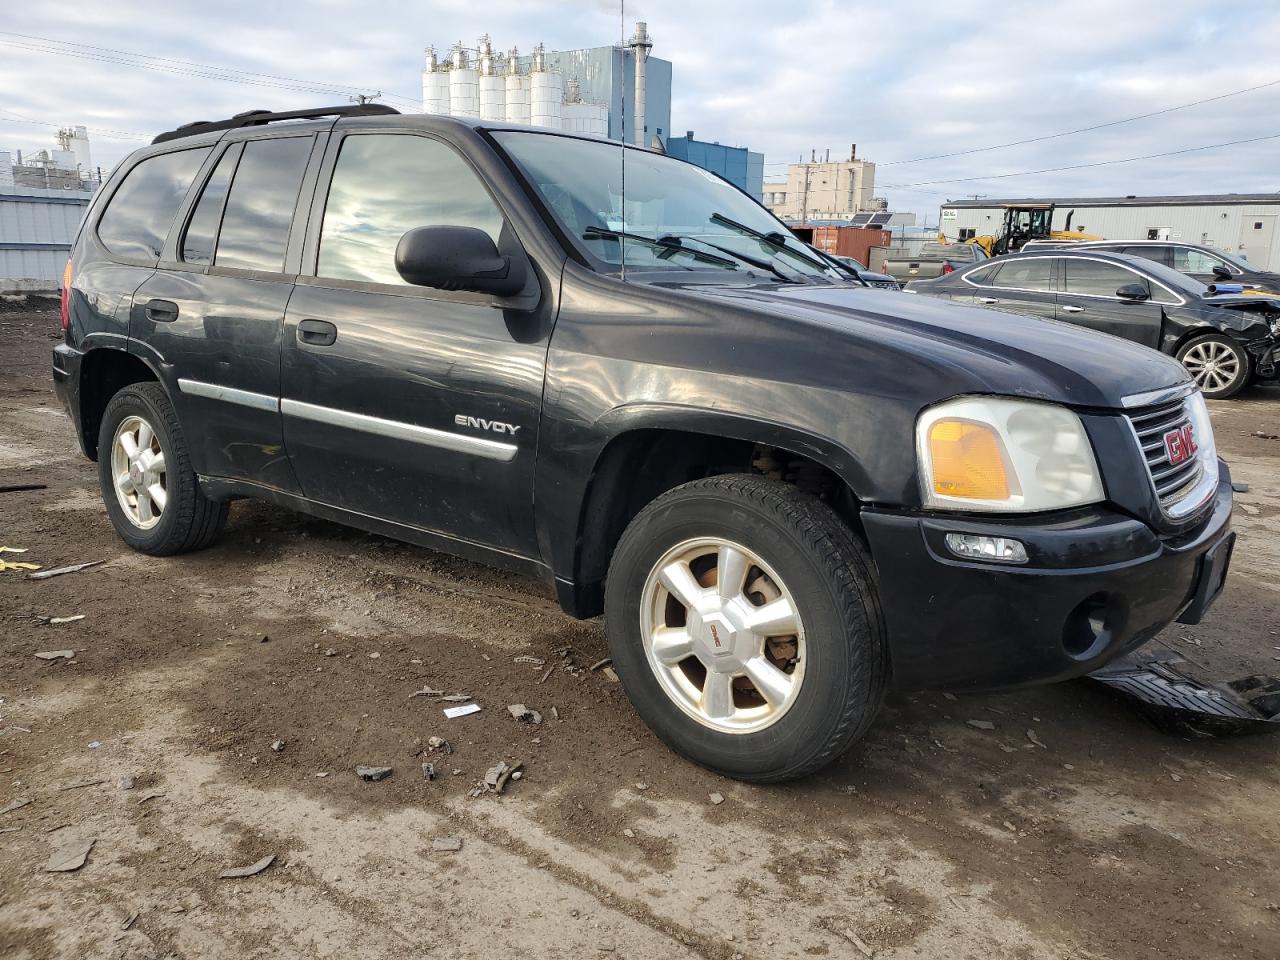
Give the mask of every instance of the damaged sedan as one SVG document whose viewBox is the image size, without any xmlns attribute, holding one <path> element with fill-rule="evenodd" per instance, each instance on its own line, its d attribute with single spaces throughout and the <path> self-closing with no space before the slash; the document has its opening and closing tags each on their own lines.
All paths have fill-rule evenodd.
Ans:
<svg viewBox="0 0 1280 960">
<path fill-rule="evenodd" d="M 906 290 L 1025 315 L 1055 319 L 1087 327 L 1156 348 L 1180 360 L 1207 398 L 1220 399 L 1233 396 L 1255 379 L 1275 379 L 1280 352 L 1280 299 L 1243 294 L 1237 286 L 1205 284 L 1145 258 L 1109 252 L 1044 249 L 984 261 L 935 279 L 910 282 Z"/>
</svg>

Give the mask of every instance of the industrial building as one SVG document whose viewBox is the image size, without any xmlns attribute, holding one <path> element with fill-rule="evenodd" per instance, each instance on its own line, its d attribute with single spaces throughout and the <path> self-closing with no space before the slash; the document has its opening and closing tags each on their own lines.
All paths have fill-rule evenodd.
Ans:
<svg viewBox="0 0 1280 960">
<path fill-rule="evenodd" d="M 1070 217 L 1070 228 L 1110 239 L 1171 240 L 1215 247 L 1246 259 L 1261 270 L 1280 270 L 1280 247 L 1275 236 L 1280 215 L 1280 193 L 1171 196 L 960 200 L 940 206 L 940 231 L 950 242 L 985 235 L 997 236 L 1002 228 L 1005 205 L 1053 204 L 1052 230 L 1066 229 Z"/>
<path fill-rule="evenodd" d="M 763 154 L 741 147 L 726 146 L 719 143 L 696 140 L 693 131 L 688 131 L 684 137 L 673 137 L 667 140 L 666 151 L 670 155 L 693 163 L 724 178 L 758 200 L 762 200 L 764 161 Z"/>
<path fill-rule="evenodd" d="M 635 33 L 626 44 L 565 51 L 546 51 L 540 43 L 530 55 L 521 55 L 514 46 L 504 55 L 496 53 L 489 35 L 481 37 L 475 49 L 455 43 L 447 59 L 441 61 L 435 47 L 427 47 L 422 75 L 424 112 L 523 124 L 601 136 L 645 146 L 665 145 L 670 130 L 672 63 L 650 55 L 653 41 L 644 22 L 637 22 Z"/>
<path fill-rule="evenodd" d="M 875 163 L 856 159 L 856 144 L 851 146 L 849 159 L 830 161 L 829 154 L 820 162 L 814 152 L 810 162 L 800 162 L 789 165 L 785 181 L 765 183 L 763 189 L 763 202 L 775 215 L 787 223 L 808 224 L 815 221 L 848 222 L 861 212 L 879 212 L 880 203 L 874 198 Z"/>
<path fill-rule="evenodd" d="M 0 293 L 57 291 L 73 240 L 95 189 L 99 186 L 97 171 L 92 165 L 86 127 L 61 128 L 56 135 L 59 148 L 22 156 L 22 152 L 0 150 Z"/>
</svg>

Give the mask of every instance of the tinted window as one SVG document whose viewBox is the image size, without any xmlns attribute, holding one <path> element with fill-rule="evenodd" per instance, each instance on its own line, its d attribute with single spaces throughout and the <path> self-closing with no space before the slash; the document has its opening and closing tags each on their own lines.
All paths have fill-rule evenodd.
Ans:
<svg viewBox="0 0 1280 960">
<path fill-rule="evenodd" d="M 214 261 L 217 266 L 274 272 L 282 272 L 292 217 L 302 177 L 314 139 L 310 136 L 250 141 L 246 143 L 227 200 Z"/>
<path fill-rule="evenodd" d="M 1115 298 L 1117 289 L 1122 286 L 1135 283 L 1146 283 L 1145 279 L 1131 271 L 1114 264 L 1099 261 L 1074 258 L 1065 258 L 1065 291 L 1072 294 Z"/>
<path fill-rule="evenodd" d="M 410 135 L 351 135 L 343 141 L 326 202 L 317 267 L 318 276 L 392 284 L 404 284 L 394 265 L 395 249 L 405 232 L 418 227 L 452 225 L 480 228 L 497 242 L 503 223 L 503 216 L 474 172 L 452 149 L 436 140 Z"/>
<path fill-rule="evenodd" d="M 1039 291 L 1049 291 L 1053 288 L 1051 284 L 1053 259 L 1046 256 L 1026 259 L 1007 261 L 999 265 L 998 272 L 994 280 L 994 285 L 999 287 Z"/>
<path fill-rule="evenodd" d="M 223 205 L 239 153 L 239 148 L 234 145 L 224 153 L 207 182 L 189 223 L 182 245 L 182 259 L 187 262 L 201 264 L 212 262 L 214 250 L 214 244 L 222 214 Z"/>
<path fill-rule="evenodd" d="M 1172 268 L 1182 273 L 1201 274 L 1211 274 L 1216 266 L 1225 266 L 1224 262 L 1218 258 L 1194 249 L 1183 247 L 1174 247 Z"/>
<path fill-rule="evenodd" d="M 160 155 L 144 160 L 130 171 L 112 198 L 98 225 L 98 237 L 111 252 L 121 256 L 158 260 L 174 217 L 199 169 L 209 152 L 209 147 Z"/>
<path fill-rule="evenodd" d="M 989 285 L 1000 266 L 996 264 L 969 271 L 964 274 L 964 279 L 969 282 L 978 285 Z"/>
<path fill-rule="evenodd" d="M 1132 246 L 1111 248 L 1114 252 L 1123 253 L 1164 264 L 1169 265 L 1169 248 L 1164 246 L 1148 245 L 1134 245 Z"/>
</svg>

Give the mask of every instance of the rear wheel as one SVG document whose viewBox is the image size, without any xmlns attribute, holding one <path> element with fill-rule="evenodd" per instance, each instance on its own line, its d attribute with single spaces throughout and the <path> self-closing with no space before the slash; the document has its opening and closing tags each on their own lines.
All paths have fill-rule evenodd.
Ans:
<svg viewBox="0 0 1280 960">
<path fill-rule="evenodd" d="M 628 694 L 641 717 L 671 748 L 724 775 L 760 783 L 806 776 L 839 756 L 864 733 L 881 704 L 887 679 L 887 657 L 874 581 L 865 547 L 829 507 L 793 487 L 757 476 L 719 476 L 686 484 L 664 494 L 640 512 L 625 531 L 612 560 L 605 594 L 610 652 Z"/>
<path fill-rule="evenodd" d="M 227 517 L 228 505 L 204 497 L 190 463 L 186 445 L 175 411 L 162 387 L 156 383 L 137 383 L 121 389 L 108 404 L 103 415 L 98 444 L 100 485 L 109 516 L 119 536 L 134 549 L 153 555 L 169 555 L 203 548 L 215 539 Z"/>
<path fill-rule="evenodd" d="M 1239 343 L 1228 337 L 1218 334 L 1212 334 L 1191 340 L 1178 351 L 1177 358 L 1184 366 L 1208 399 L 1223 399 L 1233 396 L 1247 385 L 1251 377 L 1251 364 L 1247 353 Z"/>
</svg>

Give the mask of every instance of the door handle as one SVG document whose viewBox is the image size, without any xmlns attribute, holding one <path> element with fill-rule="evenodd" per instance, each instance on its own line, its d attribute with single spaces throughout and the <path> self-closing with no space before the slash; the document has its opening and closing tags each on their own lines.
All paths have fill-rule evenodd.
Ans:
<svg viewBox="0 0 1280 960">
<path fill-rule="evenodd" d="M 1000 302 L 997 298 L 989 297 L 982 297 L 978 298 L 977 302 L 983 304 L 994 304 Z"/>
<path fill-rule="evenodd" d="M 1064 305 L 1061 309 L 1067 313 L 1075 313 L 1084 312 L 1084 308 L 1079 306 L 1071 305 Z"/>
<path fill-rule="evenodd" d="M 337 335 L 337 328 L 332 322 L 310 319 L 299 321 L 297 328 L 297 338 L 300 343 L 317 346 L 328 346 L 335 343 Z"/>
<path fill-rule="evenodd" d="M 179 307 L 171 301 L 160 299 L 151 299 L 144 305 L 144 314 L 147 319 L 153 322 L 174 322 L 179 316 Z"/>
</svg>

